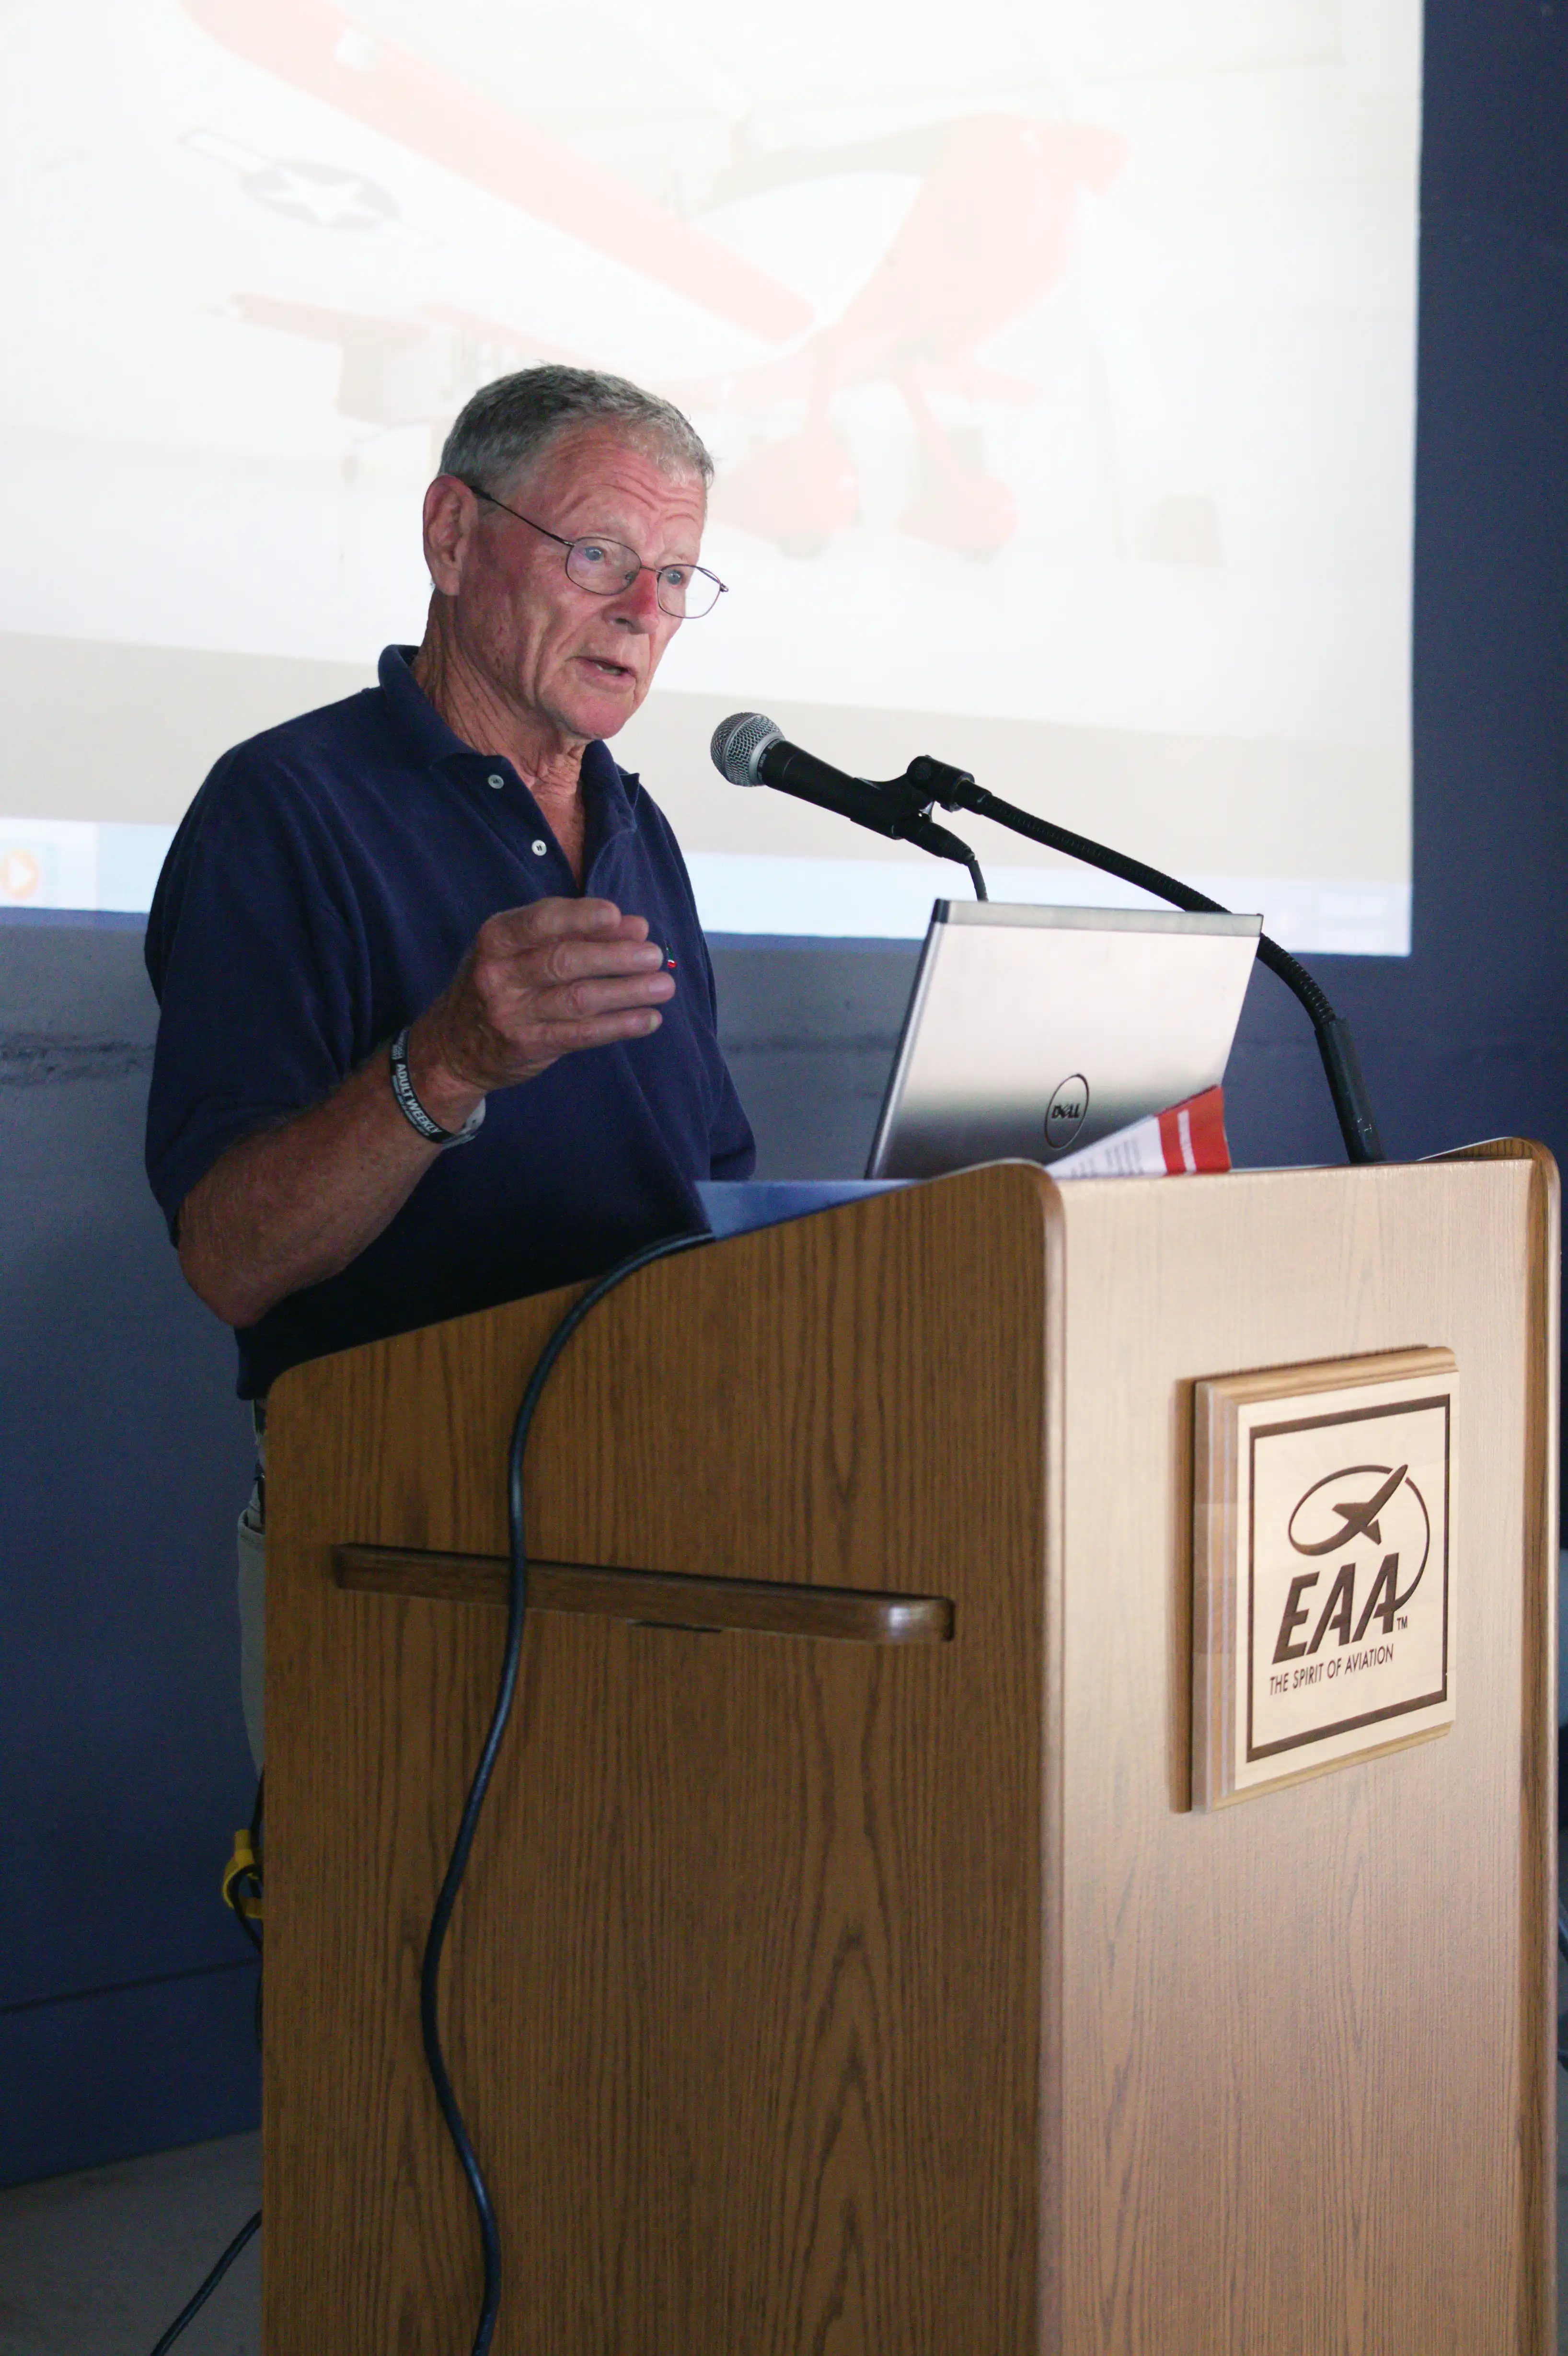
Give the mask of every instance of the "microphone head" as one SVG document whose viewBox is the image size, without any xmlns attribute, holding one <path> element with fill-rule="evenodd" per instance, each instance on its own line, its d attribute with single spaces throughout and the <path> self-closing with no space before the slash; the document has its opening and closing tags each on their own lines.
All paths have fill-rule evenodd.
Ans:
<svg viewBox="0 0 1568 2356">
<path fill-rule="evenodd" d="M 724 719 L 715 730 L 710 744 L 710 756 L 721 775 L 733 785 L 751 787 L 763 784 L 758 766 L 763 755 L 773 744 L 783 741 L 783 731 L 773 722 L 762 714 L 740 712 Z"/>
</svg>

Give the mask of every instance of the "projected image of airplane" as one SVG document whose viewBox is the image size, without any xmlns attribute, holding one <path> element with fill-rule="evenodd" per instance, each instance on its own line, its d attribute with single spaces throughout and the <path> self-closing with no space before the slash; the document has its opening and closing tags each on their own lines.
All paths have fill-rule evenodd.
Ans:
<svg viewBox="0 0 1568 2356">
<path fill-rule="evenodd" d="M 439 241 L 401 219 L 399 206 L 389 193 L 360 174 L 310 160 L 266 155 L 220 133 L 200 128 L 186 133 L 181 144 L 235 172 L 245 193 L 255 202 L 288 219 L 343 234 L 380 234 L 418 251 L 431 250 Z"/>
<path fill-rule="evenodd" d="M 1067 270 L 1072 226 L 1083 195 L 1104 190 L 1123 166 L 1125 142 L 1110 129 L 1014 114 L 971 112 L 877 138 L 760 151 L 746 114 L 732 122 L 732 162 L 718 174 L 700 210 L 717 211 L 763 194 L 869 173 L 910 177 L 913 193 L 891 237 L 837 318 L 818 327 L 804 296 L 725 242 L 394 43 L 355 26 L 330 0 L 280 0 L 262 12 L 243 0 L 182 0 L 187 12 L 225 46 L 444 167 L 763 340 L 794 345 L 787 356 L 665 389 L 691 407 L 762 416 L 798 403 L 803 416 L 720 472 L 713 513 L 797 556 L 816 554 L 858 517 L 861 496 L 853 457 L 834 420 L 837 396 L 879 382 L 893 388 L 912 427 L 917 486 L 897 518 L 898 530 L 978 559 L 997 554 L 1017 529 L 1016 497 L 937 412 L 944 396 L 1013 407 L 1040 400 L 1043 387 L 982 366 L 983 345 L 1055 288 Z M 551 354 L 526 327 L 432 316 L 431 306 L 378 320 L 341 313 L 335 327 L 264 295 L 239 295 L 236 316 L 341 343 L 340 411 L 379 424 L 447 414 L 471 386 L 444 357 L 454 335 L 539 359 Z"/>
<path fill-rule="evenodd" d="M 261 9 L 248 0 L 182 0 L 186 13 L 226 48 L 518 209 L 623 262 L 654 283 L 765 340 L 782 342 L 809 327 L 812 309 L 797 294 L 725 246 L 539 131 L 536 125 L 379 36 L 368 35 L 329 0 L 272 0 Z"/>
<path fill-rule="evenodd" d="M 340 360 L 334 404 L 340 415 L 363 431 L 360 442 L 340 462 L 345 480 L 354 479 L 365 444 L 386 434 L 421 425 L 430 436 L 429 463 L 433 469 L 452 415 L 478 386 L 513 370 L 547 362 L 588 366 L 587 356 L 522 327 L 445 304 L 416 305 L 404 313 L 378 315 L 241 290 L 223 306 L 223 315 L 238 323 L 336 348 Z"/>
<path fill-rule="evenodd" d="M 1118 134 L 1097 127 L 1003 115 L 972 115 L 845 146 L 798 148 L 741 162 L 717 185 L 715 202 L 807 179 L 864 172 L 914 173 L 917 191 L 890 245 L 840 316 L 786 359 L 687 391 L 695 405 L 756 407 L 791 397 L 805 400 L 805 418 L 800 432 L 763 445 L 726 475 L 716 494 L 715 513 L 761 532 L 791 553 L 812 554 L 855 516 L 859 490 L 848 452 L 831 423 L 834 394 L 849 387 L 884 380 L 896 388 L 914 425 L 923 480 L 899 528 L 976 557 L 993 555 L 1016 529 L 1016 507 L 1010 488 L 977 466 L 937 419 L 932 396 L 953 392 L 972 402 L 1029 404 L 1041 399 L 1040 386 L 982 368 L 976 356 L 982 345 L 1059 283 L 1067 264 L 1072 219 L 1083 190 L 1105 188 L 1120 168 L 1126 150 Z"/>
</svg>

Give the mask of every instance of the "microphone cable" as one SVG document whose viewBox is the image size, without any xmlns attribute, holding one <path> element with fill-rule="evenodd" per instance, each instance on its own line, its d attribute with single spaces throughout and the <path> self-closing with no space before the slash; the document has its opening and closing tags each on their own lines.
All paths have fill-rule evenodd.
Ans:
<svg viewBox="0 0 1568 2356">
<path fill-rule="evenodd" d="M 241 1853 L 239 1844 L 223 1878 L 222 1895 L 257 1957 L 257 1976 L 252 2023 L 259 2054 L 261 2047 L 262 2014 L 261 1959 L 263 1945 L 260 1912 L 263 1885 L 264 1773 L 259 1775 L 249 1830 L 248 1852 Z M 207 2302 L 229 2269 L 261 2226 L 262 2211 L 259 2209 L 240 2228 L 187 2303 L 157 2340 L 150 2356 L 165 2356 Z M 248 1901 L 259 1911 L 253 1918 L 243 1901 Z"/>
<path fill-rule="evenodd" d="M 165 2356 L 206 2303 L 230 2266 L 261 2226 L 261 2212 L 259 2209 L 240 2230 L 187 2305 L 156 2342 L 150 2356 Z"/>
<path fill-rule="evenodd" d="M 629 1256 L 592 1284 L 559 1322 L 533 1368 L 514 1423 L 507 1464 L 509 1573 L 507 1632 L 495 1705 L 432 1917 L 421 1973 L 421 2024 L 426 2063 L 447 2130 L 466 2178 L 480 2234 L 483 2271 L 481 2307 L 470 2356 L 488 2356 L 499 2312 L 502 2286 L 502 2251 L 493 2201 L 452 2085 L 440 2035 L 438 2008 L 442 1955 L 487 1790 L 510 1718 L 518 1677 L 528 1599 L 528 1568 L 523 1468 L 528 1437 L 544 1388 L 569 1342 L 601 1301 L 634 1274 L 656 1261 L 712 1242 L 711 1233 L 695 1232 L 667 1237 Z"/>
</svg>

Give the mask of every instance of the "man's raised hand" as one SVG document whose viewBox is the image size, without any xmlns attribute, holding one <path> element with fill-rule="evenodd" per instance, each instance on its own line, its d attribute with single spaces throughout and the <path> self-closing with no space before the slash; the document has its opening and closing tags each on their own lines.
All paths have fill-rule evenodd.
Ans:
<svg viewBox="0 0 1568 2356">
<path fill-rule="evenodd" d="M 646 919 L 623 913 L 609 900 L 555 898 L 501 912 L 486 921 L 451 985 L 412 1027 L 409 1045 L 410 1075 L 421 1101 L 443 1124 L 459 1128 L 480 1096 L 537 1076 L 565 1054 L 646 1035 L 659 1025 L 659 1008 L 676 991 L 662 948 L 649 940 Z"/>
</svg>

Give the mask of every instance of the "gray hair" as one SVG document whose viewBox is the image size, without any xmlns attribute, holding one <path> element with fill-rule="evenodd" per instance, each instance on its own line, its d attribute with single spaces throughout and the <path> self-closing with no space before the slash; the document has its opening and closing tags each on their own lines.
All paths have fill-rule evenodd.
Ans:
<svg viewBox="0 0 1568 2356">
<path fill-rule="evenodd" d="M 709 454 L 688 419 L 673 404 L 617 376 L 560 365 L 542 365 L 507 375 L 480 389 L 469 399 L 450 430 L 441 455 L 440 470 L 492 493 L 517 482 L 562 434 L 595 425 L 611 424 L 666 468 L 696 472 L 707 487 L 715 472 Z"/>
</svg>

